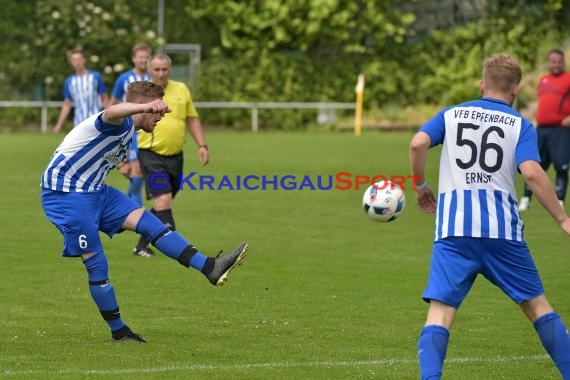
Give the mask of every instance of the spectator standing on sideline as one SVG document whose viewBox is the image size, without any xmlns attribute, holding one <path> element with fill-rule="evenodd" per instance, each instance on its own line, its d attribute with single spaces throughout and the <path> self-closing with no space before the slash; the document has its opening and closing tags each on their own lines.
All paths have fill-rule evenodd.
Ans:
<svg viewBox="0 0 570 380">
<path fill-rule="evenodd" d="M 154 83 L 164 88 L 164 101 L 172 111 L 164 116 L 151 133 L 140 131 L 138 139 L 139 157 L 144 180 L 147 198 L 152 200 L 153 205 L 151 211 L 156 216 L 171 229 L 175 231 L 175 223 L 172 210 L 173 206 L 173 200 L 179 190 L 179 176 L 183 171 L 183 150 L 185 139 L 185 132 L 187 128 L 197 145 L 199 161 L 202 166 L 206 165 L 209 160 L 209 154 L 200 120 L 194 106 L 190 91 L 184 83 L 176 81 L 170 79 L 171 59 L 166 54 L 156 54 L 149 60 L 148 69 Z M 163 173 L 167 176 L 166 180 L 159 186 L 148 181 L 152 174 L 158 172 Z M 148 242 L 142 235 L 134 250 L 135 254 L 146 249 Z"/>
<path fill-rule="evenodd" d="M 551 50 L 548 55 L 548 63 L 549 73 L 540 78 L 538 86 L 538 107 L 536 117 L 539 153 L 541 158 L 543 168 L 546 172 L 552 162 L 556 172 L 555 190 L 559 202 L 563 207 L 568 185 L 568 177 L 570 157 L 570 73 L 565 71 L 565 60 L 564 53 L 560 50 Z M 519 202 L 519 211 L 526 211 L 530 206 L 532 191 L 525 182 L 524 195 Z"/>
<path fill-rule="evenodd" d="M 482 98 L 446 108 L 426 123 L 413 138 L 410 145 L 411 174 L 424 178 L 429 149 L 442 143 L 437 203 L 433 192 L 424 180 L 417 187 L 417 200 L 420 210 L 427 213 L 437 212 L 435 235 L 427 285 L 422 298 L 429 303 L 427 318 L 417 345 L 421 379 L 437 380 L 441 378 L 450 332 L 458 309 L 480 273 L 498 287 L 518 305 L 534 327 L 543 345 L 564 379 L 570 379 L 570 338 L 564 323 L 546 298 L 541 280 L 524 238 L 524 226 L 516 207 L 515 177 L 518 169 L 541 203 L 565 233 L 570 236 L 570 219 L 558 202 L 550 181 L 540 164 L 536 133 L 532 124 L 511 107 L 519 89 L 522 69 L 515 60 L 505 54 L 495 54 L 484 61 L 481 85 Z"/>
<path fill-rule="evenodd" d="M 110 104 L 114 105 L 125 101 L 127 86 L 131 83 L 137 81 L 150 81 L 151 78 L 147 70 L 147 62 L 152 53 L 152 49 L 147 45 L 143 43 L 139 43 L 134 46 L 132 50 L 132 57 L 133 68 L 121 74 L 117 79 L 114 86 L 111 99 Z M 119 166 L 119 170 L 125 177 L 129 179 L 129 186 L 127 194 L 131 199 L 141 206 L 143 205 L 142 196 L 142 189 L 143 185 L 142 174 L 138 158 L 138 152 L 137 143 L 138 131 L 135 131 L 131 145 L 129 149 L 126 161 Z M 149 256 L 150 249 L 135 252 L 142 256 Z"/>
<path fill-rule="evenodd" d="M 86 59 L 84 52 L 80 49 L 73 49 L 69 56 L 69 62 L 75 71 L 75 73 L 66 78 L 63 93 L 64 101 L 56 124 L 53 130 L 55 133 L 59 133 L 72 108 L 72 101 L 74 106 L 74 111 L 73 126 L 75 126 L 88 117 L 100 111 L 108 106 L 109 98 L 106 92 L 107 90 L 101 75 L 99 72 L 88 70 L 85 65 Z"/>
</svg>

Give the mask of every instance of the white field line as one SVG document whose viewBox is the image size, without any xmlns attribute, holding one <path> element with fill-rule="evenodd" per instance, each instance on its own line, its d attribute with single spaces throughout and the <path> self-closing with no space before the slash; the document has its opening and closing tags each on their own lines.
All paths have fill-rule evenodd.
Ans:
<svg viewBox="0 0 570 380">
<path fill-rule="evenodd" d="M 407 358 L 394 358 L 388 359 L 353 361 L 327 361 L 289 362 L 248 363 L 238 364 L 223 365 L 215 364 L 195 364 L 142 368 L 121 368 L 85 370 L 79 369 L 39 370 L 5 370 L 0 373 L 1 376 L 57 375 L 110 375 L 133 374 L 146 374 L 172 372 L 180 371 L 189 372 L 194 372 L 218 370 L 268 369 L 289 368 L 301 367 L 312 368 L 353 367 L 384 367 L 398 365 L 417 363 L 417 359 Z M 548 355 L 536 355 L 532 356 L 492 357 L 459 357 L 446 359 L 446 363 L 508 363 L 520 361 L 542 361 L 549 360 Z"/>
</svg>

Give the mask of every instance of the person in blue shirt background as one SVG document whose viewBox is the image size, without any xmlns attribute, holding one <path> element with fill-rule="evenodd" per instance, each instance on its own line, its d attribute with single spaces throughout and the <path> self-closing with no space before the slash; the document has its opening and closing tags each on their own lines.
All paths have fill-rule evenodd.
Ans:
<svg viewBox="0 0 570 380">
<path fill-rule="evenodd" d="M 139 43 L 133 47 L 131 56 L 133 64 L 133 68 L 121 74 L 117 79 L 113 89 L 110 105 L 114 105 L 125 101 L 127 86 L 131 83 L 137 81 L 150 81 L 151 77 L 147 70 L 147 62 L 152 53 L 152 49 L 147 45 L 143 43 Z M 143 180 L 140 165 L 138 159 L 138 147 L 137 140 L 138 134 L 136 130 L 128 153 L 126 161 L 120 164 L 118 168 L 121 174 L 129 179 L 129 186 L 127 194 L 133 201 L 142 206 L 143 202 L 142 197 Z M 144 249 L 134 250 L 134 254 L 143 257 L 149 257 L 155 254 L 150 248 L 146 247 Z"/>
<path fill-rule="evenodd" d="M 109 105 L 109 99 L 106 86 L 100 73 L 86 68 L 86 58 L 84 52 L 80 49 L 73 49 L 69 55 L 69 63 L 76 72 L 65 79 L 63 93 L 64 101 L 56 124 L 53 129 L 54 133 L 59 133 L 72 108 L 72 102 L 74 107 L 73 127 L 90 116 L 100 111 Z"/>
</svg>

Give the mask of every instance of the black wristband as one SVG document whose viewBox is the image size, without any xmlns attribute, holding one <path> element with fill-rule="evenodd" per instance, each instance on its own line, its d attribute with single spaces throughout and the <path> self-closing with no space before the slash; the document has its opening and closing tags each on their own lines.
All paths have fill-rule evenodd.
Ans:
<svg viewBox="0 0 570 380">
<path fill-rule="evenodd" d="M 208 145 L 206 144 L 202 144 L 204 145 L 199 145 L 199 148 L 206 148 L 204 149 L 208 150 Z"/>
</svg>

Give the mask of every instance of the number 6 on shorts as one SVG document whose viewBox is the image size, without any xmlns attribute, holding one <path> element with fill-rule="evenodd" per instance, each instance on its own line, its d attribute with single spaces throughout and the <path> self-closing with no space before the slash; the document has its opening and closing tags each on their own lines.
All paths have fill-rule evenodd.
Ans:
<svg viewBox="0 0 570 380">
<path fill-rule="evenodd" d="M 86 249 L 88 245 L 86 238 L 86 235 L 82 235 L 84 234 L 80 235 L 79 236 L 79 240 L 78 238 L 79 243 L 79 247 L 82 249 Z"/>
</svg>

